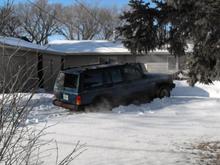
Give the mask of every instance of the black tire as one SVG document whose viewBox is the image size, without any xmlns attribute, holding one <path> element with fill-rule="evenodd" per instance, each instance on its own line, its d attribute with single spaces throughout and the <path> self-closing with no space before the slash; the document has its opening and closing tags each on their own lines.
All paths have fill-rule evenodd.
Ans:
<svg viewBox="0 0 220 165">
<path fill-rule="evenodd" d="M 167 87 L 161 87 L 158 93 L 158 96 L 160 99 L 166 97 L 170 97 L 170 89 Z"/>
</svg>

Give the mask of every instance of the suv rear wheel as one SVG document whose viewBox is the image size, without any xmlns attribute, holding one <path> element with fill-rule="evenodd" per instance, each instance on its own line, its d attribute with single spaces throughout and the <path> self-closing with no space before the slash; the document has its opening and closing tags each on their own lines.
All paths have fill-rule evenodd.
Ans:
<svg viewBox="0 0 220 165">
<path fill-rule="evenodd" d="M 92 105 L 88 106 L 86 109 L 86 110 L 91 112 L 95 112 L 100 111 L 98 112 L 105 111 L 111 111 L 113 107 L 113 104 L 111 99 L 106 97 L 98 97 L 100 98 L 96 98 L 93 102 Z"/>
<path fill-rule="evenodd" d="M 170 97 L 170 89 L 169 88 L 164 86 L 165 87 L 161 87 L 159 90 L 158 95 L 159 98 L 167 97 Z"/>
</svg>

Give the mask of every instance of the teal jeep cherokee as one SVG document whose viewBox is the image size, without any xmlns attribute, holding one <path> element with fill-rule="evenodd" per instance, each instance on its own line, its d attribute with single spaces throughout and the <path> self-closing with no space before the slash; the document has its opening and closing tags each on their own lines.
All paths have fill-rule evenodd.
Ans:
<svg viewBox="0 0 220 165">
<path fill-rule="evenodd" d="M 125 64 L 102 64 L 85 66 L 70 68 L 64 70 L 60 72 L 56 80 L 54 88 L 54 92 L 55 98 L 53 103 L 58 106 L 73 110 L 83 110 L 86 106 L 91 105 L 97 105 L 103 102 L 108 102 L 109 108 L 110 109 L 115 106 L 122 104 L 128 104 L 135 100 L 148 100 L 157 97 L 161 98 L 170 96 L 170 92 L 175 86 L 172 79 L 172 75 L 160 74 L 153 74 L 147 73 L 142 64 L 138 63 L 129 63 Z"/>
</svg>

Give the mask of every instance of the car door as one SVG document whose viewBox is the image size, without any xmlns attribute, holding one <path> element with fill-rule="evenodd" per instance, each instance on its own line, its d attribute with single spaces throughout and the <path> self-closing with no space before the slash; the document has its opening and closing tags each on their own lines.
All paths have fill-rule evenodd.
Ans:
<svg viewBox="0 0 220 165">
<path fill-rule="evenodd" d="M 127 97 L 131 99 L 133 98 L 142 97 L 142 96 L 144 97 L 148 95 L 150 96 L 152 93 L 152 89 L 153 91 L 154 86 L 153 82 L 147 80 L 146 78 L 140 70 L 136 66 L 128 65 L 123 68 L 123 76 L 125 80 L 125 86 L 127 94 Z"/>
<path fill-rule="evenodd" d="M 117 103 L 123 101 L 126 96 L 127 95 L 126 90 L 124 86 L 124 82 L 122 72 L 121 67 L 113 67 L 106 70 L 106 74 L 110 76 L 111 82 L 111 86 L 112 87 L 108 88 L 110 93 L 111 93 L 112 98 L 113 98 L 117 105 Z"/>
<path fill-rule="evenodd" d="M 82 75 L 82 90 L 81 95 L 83 99 L 83 103 L 85 104 L 89 104 L 98 96 L 104 93 L 105 92 L 103 78 L 103 71 L 99 69 L 93 69 L 95 70 L 91 70 L 85 71 Z"/>
</svg>

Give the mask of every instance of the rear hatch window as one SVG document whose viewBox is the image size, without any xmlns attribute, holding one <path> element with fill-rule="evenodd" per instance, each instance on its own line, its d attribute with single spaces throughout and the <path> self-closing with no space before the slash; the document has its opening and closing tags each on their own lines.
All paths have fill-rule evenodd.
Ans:
<svg viewBox="0 0 220 165">
<path fill-rule="evenodd" d="M 78 85 L 78 75 L 65 73 L 64 80 L 64 87 L 67 88 L 72 88 L 76 89 Z"/>
<path fill-rule="evenodd" d="M 77 74 L 72 73 L 68 73 L 60 72 L 60 74 L 58 76 L 55 84 L 54 93 L 56 97 L 57 98 L 63 102 L 65 102 L 71 104 L 75 104 L 76 100 L 77 93 L 78 89 L 78 84 L 79 75 Z"/>
<path fill-rule="evenodd" d="M 78 85 L 78 76 L 77 74 L 73 74 L 60 72 L 60 74 L 58 76 L 56 80 L 55 87 L 59 89 L 64 88 L 68 88 L 77 89 Z"/>
</svg>

